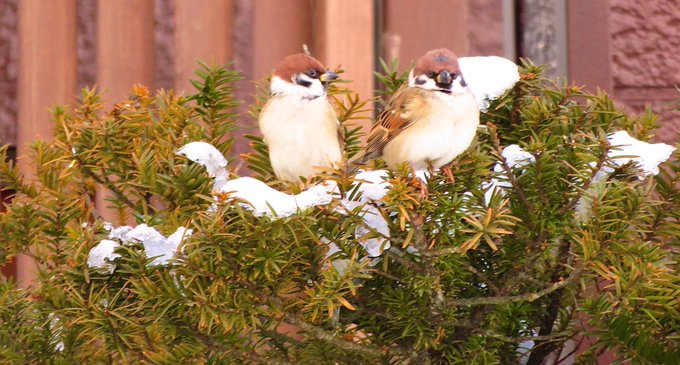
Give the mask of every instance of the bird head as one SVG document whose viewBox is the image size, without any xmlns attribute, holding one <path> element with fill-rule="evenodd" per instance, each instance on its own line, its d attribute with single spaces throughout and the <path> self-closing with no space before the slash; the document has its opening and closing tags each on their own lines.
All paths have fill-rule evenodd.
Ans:
<svg viewBox="0 0 680 365">
<path fill-rule="evenodd" d="M 324 66 L 316 59 L 306 54 L 293 54 L 285 58 L 277 65 L 271 81 L 271 89 L 272 95 L 297 95 L 304 99 L 314 99 L 326 95 L 326 87 L 328 82 L 337 79 L 339 75 L 334 72 L 326 70 Z"/>
<path fill-rule="evenodd" d="M 456 55 L 451 51 L 445 48 L 430 50 L 418 60 L 409 75 L 409 86 L 451 94 L 461 93 L 465 91 L 467 86 L 460 69 Z"/>
</svg>

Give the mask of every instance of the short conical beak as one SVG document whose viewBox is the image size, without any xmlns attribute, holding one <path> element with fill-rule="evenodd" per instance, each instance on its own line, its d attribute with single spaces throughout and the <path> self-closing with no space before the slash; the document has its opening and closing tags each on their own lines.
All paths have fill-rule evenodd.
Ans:
<svg viewBox="0 0 680 365">
<path fill-rule="evenodd" d="M 321 75 L 319 79 L 323 82 L 327 82 L 331 81 L 336 80 L 340 77 L 339 76 L 337 73 L 330 71 L 326 71 L 325 73 Z"/>
<path fill-rule="evenodd" d="M 452 78 L 450 73 L 446 70 L 442 70 L 437 76 L 435 81 L 439 84 L 451 84 L 452 82 Z"/>
</svg>

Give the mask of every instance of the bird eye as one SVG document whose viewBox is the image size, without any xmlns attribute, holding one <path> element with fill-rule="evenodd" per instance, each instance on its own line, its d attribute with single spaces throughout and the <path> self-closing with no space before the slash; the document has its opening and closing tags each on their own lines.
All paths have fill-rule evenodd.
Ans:
<svg viewBox="0 0 680 365">
<path fill-rule="evenodd" d="M 437 74 L 433 71 L 428 71 L 426 74 L 427 77 L 430 78 L 434 78 L 436 75 Z"/>
<path fill-rule="evenodd" d="M 318 72 L 316 70 L 312 69 L 311 69 L 307 71 L 307 75 L 310 77 L 314 78 L 318 76 Z"/>
</svg>

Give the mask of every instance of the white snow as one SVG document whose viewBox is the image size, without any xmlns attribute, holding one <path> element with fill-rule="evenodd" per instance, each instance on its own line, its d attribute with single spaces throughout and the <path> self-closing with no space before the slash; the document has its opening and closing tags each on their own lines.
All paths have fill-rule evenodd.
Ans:
<svg viewBox="0 0 680 365">
<path fill-rule="evenodd" d="M 142 224 L 129 231 L 126 237 L 127 242 L 134 240 L 143 244 L 146 256 L 155 258 L 150 264 L 151 266 L 162 265 L 166 265 L 175 255 L 178 247 L 182 240 L 191 234 L 192 230 L 179 227 L 172 235 L 167 238 L 160 233 L 156 229 L 145 224 Z"/>
<path fill-rule="evenodd" d="M 370 257 L 375 257 L 380 256 L 383 251 L 391 247 L 389 240 L 390 234 L 388 223 L 377 208 L 372 205 L 354 201 L 342 200 L 341 206 L 335 209 L 340 213 L 346 215 L 352 212 L 356 211 L 358 216 L 362 218 L 364 225 L 358 226 L 355 230 L 355 236 Z M 363 238 L 374 230 L 384 237 Z"/>
<path fill-rule="evenodd" d="M 484 57 L 462 57 L 458 59 L 459 65 L 464 78 L 473 94 L 478 102 L 482 112 L 486 111 L 489 105 L 489 101 L 502 96 L 505 91 L 511 88 L 518 82 L 520 77 L 517 65 L 512 61 L 502 57 L 494 56 L 488 56 Z"/>
<path fill-rule="evenodd" d="M 498 162 L 494 165 L 493 170 L 499 176 L 493 178 L 489 181 L 482 184 L 482 188 L 485 192 L 485 203 L 488 205 L 495 190 L 498 190 L 500 195 L 505 196 L 505 189 L 508 189 L 512 187 L 505 174 L 505 170 L 501 162 Z M 504 148 L 502 152 L 502 156 L 506 163 L 511 168 L 519 168 L 531 163 L 535 162 L 535 157 L 518 145 L 513 144 Z M 470 192 L 465 195 L 471 196 Z"/>
<path fill-rule="evenodd" d="M 114 253 L 115 248 L 120 246 L 120 244 L 128 244 L 132 242 L 139 242 L 143 244 L 146 257 L 155 257 L 150 266 L 161 265 L 166 265 L 170 259 L 174 257 L 180 244 L 184 239 L 192 234 L 192 230 L 180 227 L 172 234 L 167 238 L 154 228 L 144 224 L 133 227 L 129 226 L 113 227 L 110 223 L 106 223 L 104 227 L 110 231 L 109 235 L 109 239 L 104 239 L 96 246 L 90 250 L 87 262 L 89 267 L 98 268 L 109 268 L 112 274 L 114 268 L 110 262 L 121 255 Z"/>
<path fill-rule="evenodd" d="M 535 159 L 533 155 L 523 149 L 519 145 L 513 144 L 503 148 L 502 155 L 508 165 L 513 168 L 520 167 L 532 162 L 535 162 Z M 494 167 L 494 171 L 500 172 L 504 170 L 501 164 L 497 163 Z"/>
<path fill-rule="evenodd" d="M 625 131 L 618 131 L 608 136 L 609 143 L 614 149 L 610 150 L 608 156 L 616 166 L 621 166 L 633 160 L 641 169 L 642 176 L 637 176 L 641 179 L 649 175 L 655 175 L 659 173 L 659 164 L 668 160 L 675 149 L 674 147 L 663 143 L 649 143 L 638 140 L 632 137 Z"/>
<path fill-rule="evenodd" d="M 177 150 L 177 154 L 185 156 L 192 161 L 203 165 L 206 169 L 210 177 L 214 177 L 215 181 L 213 190 L 217 192 L 228 178 L 227 166 L 228 162 L 221 152 L 212 145 L 208 143 L 198 141 L 200 142 L 191 142 L 183 146 Z"/>
<path fill-rule="evenodd" d="M 53 312 L 51 312 L 48 315 L 49 324 L 48 322 L 49 330 L 52 335 L 48 342 L 53 346 L 54 351 L 61 352 L 64 350 L 65 346 L 62 335 L 63 329 L 63 325 L 61 322 L 61 318 Z"/>
<path fill-rule="evenodd" d="M 350 260 L 346 259 L 334 259 L 336 260 L 331 260 L 331 264 L 335 269 L 341 276 L 345 274 L 347 270 Z M 329 248 L 326 254 L 327 259 L 334 254 L 340 251 L 340 248 L 333 242 L 323 237 L 321 241 L 328 245 Z"/>
<path fill-rule="evenodd" d="M 659 164 L 668 160 L 673 152 L 675 151 L 675 147 L 662 143 L 649 143 L 638 140 L 632 137 L 625 131 L 618 131 L 611 134 L 607 137 L 610 144 L 613 148 L 608 152 L 608 159 L 614 166 L 619 167 L 624 165 L 632 161 L 640 168 L 638 178 L 643 179 L 650 175 L 655 175 L 659 173 Z M 596 172 L 590 185 L 585 195 L 580 198 L 575 207 L 575 219 L 580 222 L 587 220 L 592 214 L 592 208 L 593 200 L 604 190 L 606 181 L 610 174 L 614 171 L 613 167 L 605 165 L 600 170 Z"/>
<path fill-rule="evenodd" d="M 108 238 L 112 240 L 116 239 L 122 242 L 127 242 L 127 234 L 132 230 L 132 226 L 127 226 L 114 227 L 109 223 L 108 222 L 105 226 L 106 229 L 110 231 Z"/>
<path fill-rule="evenodd" d="M 112 261 L 121 256 L 113 251 L 121 245 L 117 242 L 112 240 L 105 239 L 101 241 L 89 251 L 87 262 L 89 267 L 100 269 L 109 269 L 112 273 L 115 267 L 112 265 Z"/>
<path fill-rule="evenodd" d="M 360 184 L 358 189 L 361 193 L 360 201 L 364 202 L 369 201 L 376 201 L 382 199 L 387 193 L 389 191 L 390 185 L 386 180 L 388 177 L 388 172 L 384 170 L 363 171 L 363 170 L 356 174 L 354 181 L 355 181 L 355 185 Z"/>
<path fill-rule="evenodd" d="M 230 197 L 237 198 L 243 202 L 243 206 L 253 211 L 254 214 L 258 216 L 268 215 L 274 217 L 284 217 L 289 216 L 299 211 L 304 210 L 313 206 L 326 205 L 330 203 L 334 193 L 337 189 L 335 182 L 330 181 L 323 184 L 313 186 L 306 190 L 298 194 L 294 195 L 281 192 L 254 178 L 248 177 L 243 177 L 236 179 L 227 181 L 219 192 L 229 194 Z"/>
</svg>

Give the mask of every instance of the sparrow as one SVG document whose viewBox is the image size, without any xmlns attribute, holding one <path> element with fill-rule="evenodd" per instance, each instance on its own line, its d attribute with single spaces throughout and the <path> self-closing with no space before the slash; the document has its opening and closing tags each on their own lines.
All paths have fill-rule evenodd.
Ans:
<svg viewBox="0 0 680 365">
<path fill-rule="evenodd" d="M 272 166 L 278 179 L 292 182 L 299 182 L 301 177 L 309 177 L 318 172 L 320 168 L 330 167 L 342 161 L 341 127 L 335 112 L 327 96 L 326 88 L 328 82 L 338 78 L 338 74 L 328 70 L 316 59 L 306 54 L 289 55 L 276 66 L 270 85 L 271 97 L 261 111 L 258 122 L 260 130 L 269 148 L 269 154 Z"/>
<path fill-rule="evenodd" d="M 367 146 L 361 155 L 352 161 L 363 163 L 373 158 L 381 157 L 391 169 L 405 161 L 415 170 L 425 169 L 431 164 L 434 168 L 439 168 L 449 163 L 469 147 L 476 133 L 479 122 L 479 107 L 461 72 L 456 55 L 448 49 L 433 49 L 418 59 L 409 74 L 408 82 L 394 93 L 372 127 L 367 140 Z"/>
</svg>

